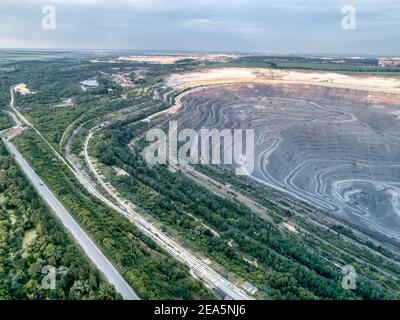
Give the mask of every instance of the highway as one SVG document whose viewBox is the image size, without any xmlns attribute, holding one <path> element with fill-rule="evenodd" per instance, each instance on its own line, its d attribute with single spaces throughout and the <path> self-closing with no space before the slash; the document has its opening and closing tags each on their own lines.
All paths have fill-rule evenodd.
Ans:
<svg viewBox="0 0 400 320">
<path fill-rule="evenodd" d="M 42 181 L 12 143 L 8 139 L 2 138 L 3 141 L 7 148 L 33 185 L 41 197 L 48 205 L 56 216 L 70 233 L 89 258 L 105 276 L 107 280 L 111 283 L 122 296 L 125 300 L 138 300 L 139 298 L 136 294 L 115 268 L 97 247 L 94 243 L 58 200 L 46 185 Z"/>
<path fill-rule="evenodd" d="M 138 300 L 140 299 L 127 282 L 123 278 L 108 259 L 104 255 L 91 239 L 79 225 L 35 172 L 22 155 L 10 140 L 6 138 L 2 138 L 2 140 L 8 150 L 30 181 L 40 196 L 47 204 L 55 215 L 62 223 L 83 250 L 90 260 L 94 263 L 110 284 L 112 284 L 125 300 Z M 10 107 L 14 110 L 14 96 L 12 91 Z M 18 127 L 20 125 L 14 114 L 13 118 L 16 122 Z M 18 113 L 21 120 L 25 122 L 26 120 Z"/>
<path fill-rule="evenodd" d="M 251 300 L 253 299 L 231 282 L 224 278 L 205 263 L 162 232 L 133 209 L 131 205 L 124 202 L 103 180 L 96 170 L 88 154 L 88 144 L 95 131 L 91 131 L 86 140 L 84 145 L 85 159 L 90 169 L 100 184 L 112 198 L 116 200 L 116 205 L 98 191 L 97 187 L 67 155 L 67 162 L 58 152 L 33 125 L 29 123 L 27 119 L 14 107 L 14 95 L 13 88 L 11 88 L 11 98 L 10 107 L 25 124 L 33 129 L 47 144 L 61 161 L 66 165 L 85 188 L 92 194 L 108 206 L 121 214 L 138 227 L 138 229 L 151 238 L 172 256 L 189 267 L 189 269 L 207 285 L 212 288 L 221 290 L 235 300 Z M 100 125 L 97 129 L 101 128 Z"/>
</svg>

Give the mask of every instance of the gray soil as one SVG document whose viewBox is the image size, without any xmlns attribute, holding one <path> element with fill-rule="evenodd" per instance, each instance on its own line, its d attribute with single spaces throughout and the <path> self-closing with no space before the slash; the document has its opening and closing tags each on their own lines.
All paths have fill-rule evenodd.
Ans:
<svg viewBox="0 0 400 320">
<path fill-rule="evenodd" d="M 199 91 L 194 91 L 183 98 L 183 109 L 175 116 L 179 123 L 179 129 L 188 128 L 247 129 L 251 128 L 255 130 L 255 169 L 251 176 L 257 181 L 298 198 L 361 227 L 400 239 L 400 106 L 398 98 L 394 95 L 344 89 L 296 85 L 235 84 L 206 87 Z"/>
</svg>

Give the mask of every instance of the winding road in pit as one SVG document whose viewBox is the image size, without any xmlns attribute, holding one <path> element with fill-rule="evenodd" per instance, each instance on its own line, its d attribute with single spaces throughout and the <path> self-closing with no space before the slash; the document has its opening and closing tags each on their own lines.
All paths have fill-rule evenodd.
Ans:
<svg viewBox="0 0 400 320">
<path fill-rule="evenodd" d="M 341 219 L 346 219 L 364 229 L 375 231 L 387 236 L 388 240 L 400 241 L 400 215 L 395 213 L 400 211 L 398 205 L 400 196 L 399 153 L 400 145 L 397 140 L 392 138 L 395 128 L 400 128 L 399 121 L 396 122 L 394 112 L 399 108 L 394 104 L 372 103 L 368 92 L 360 90 L 355 96 L 360 96 L 360 102 L 356 99 L 347 100 L 348 92 L 335 89 L 313 87 L 317 96 L 311 96 L 313 101 L 302 99 L 303 93 L 300 86 L 293 93 L 286 87 L 280 88 L 265 84 L 243 84 L 210 85 L 201 87 L 202 92 L 186 96 L 182 109 L 172 119 L 178 122 L 181 127 L 219 129 L 255 128 L 256 132 L 256 170 L 249 175 L 256 181 L 335 215 Z M 381 188 L 383 192 L 389 193 L 384 208 L 378 207 L 374 210 L 368 203 L 359 205 L 348 197 L 363 195 L 364 184 L 371 192 L 366 200 L 371 202 L 381 196 L 380 189 L 375 192 L 373 188 Z M 386 123 L 388 129 L 376 128 Z M 350 194 L 347 189 L 359 190 Z M 337 102 L 335 98 L 336 94 L 341 95 Z"/>
</svg>

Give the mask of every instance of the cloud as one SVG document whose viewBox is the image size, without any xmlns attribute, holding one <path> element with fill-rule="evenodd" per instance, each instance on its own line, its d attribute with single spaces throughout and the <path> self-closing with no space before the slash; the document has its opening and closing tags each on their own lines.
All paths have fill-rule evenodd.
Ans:
<svg viewBox="0 0 400 320">
<path fill-rule="evenodd" d="M 251 0 L 232 0 L 226 1 L 202 0 L 24 0 L 24 6 L 14 0 L 2 0 L 0 15 L 0 47 L 17 47 L 92 48 L 107 48 L 205 50 L 220 50 L 269 51 L 319 53 L 323 52 L 365 54 L 392 54 L 400 52 L 399 26 L 400 22 L 400 3 L 396 0 L 351 0 L 357 11 L 357 30 L 345 31 L 341 28 L 341 7 L 349 2 L 348 0 Z M 57 16 L 57 29 L 53 32 L 41 29 L 42 6 L 48 4 L 55 5 Z"/>
</svg>

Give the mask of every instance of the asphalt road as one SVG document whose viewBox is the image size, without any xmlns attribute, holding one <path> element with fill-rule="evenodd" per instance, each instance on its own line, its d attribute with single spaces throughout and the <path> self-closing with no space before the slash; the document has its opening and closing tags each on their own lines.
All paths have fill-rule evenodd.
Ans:
<svg viewBox="0 0 400 320">
<path fill-rule="evenodd" d="M 94 243 L 58 200 L 50 190 L 43 182 L 9 139 L 1 138 L 7 148 L 32 183 L 34 187 L 56 216 L 63 224 L 80 246 L 88 257 L 93 262 L 106 278 L 110 284 L 112 284 L 125 300 L 140 300 L 140 298 L 123 278 L 111 263 L 102 253 Z M 10 87 L 10 93 L 11 97 L 10 102 L 10 107 L 16 114 L 10 113 L 17 126 L 21 126 L 20 118 L 26 125 L 31 127 L 48 143 L 44 138 L 19 112 L 14 106 L 14 87 Z M 56 152 L 63 162 L 68 165 L 62 157 Z M 49 146 L 55 151 L 51 145 Z"/>
<path fill-rule="evenodd" d="M 73 163 L 72 161 L 67 162 L 47 141 L 36 128 L 25 119 L 14 106 L 14 93 L 11 87 L 11 96 L 10 107 L 25 124 L 33 129 L 38 135 L 42 137 L 53 151 L 70 169 L 88 191 L 110 207 L 119 212 L 132 222 L 143 232 L 149 236 L 164 249 L 174 257 L 188 266 L 195 275 L 203 280 L 208 285 L 216 289 L 220 289 L 235 300 L 248 300 L 253 299 L 235 285 L 216 272 L 209 266 L 163 233 L 129 206 L 112 191 L 101 178 L 93 166 L 87 152 L 88 143 L 93 133 L 92 131 L 85 142 L 85 158 L 93 173 L 99 182 L 116 201 L 119 205 L 116 205 L 99 192 L 97 189 Z M 119 287 L 107 277 L 111 283 L 113 283 L 119 292 L 124 296 L 122 292 L 129 293 L 126 288 Z M 39 191 L 44 187 L 40 183 L 40 179 L 24 160 L 26 165 L 30 168 L 32 173 L 35 174 L 39 183 Z M 138 297 L 127 284 L 126 284 L 137 299 Z M 53 194 L 54 202 L 58 201 Z M 10 145 L 16 150 L 16 148 L 11 144 Z M 124 280 L 118 274 L 122 281 Z"/>
<path fill-rule="evenodd" d="M 26 161 L 16 148 L 9 140 L 2 138 L 7 148 L 33 185 L 39 194 L 49 206 L 56 216 L 63 224 L 83 250 L 89 258 L 97 267 L 111 284 L 115 286 L 116 290 L 120 293 L 125 300 L 139 300 L 138 296 L 110 262 L 97 247 L 94 243 L 53 194 L 50 190 L 42 181 L 32 168 Z"/>
</svg>

